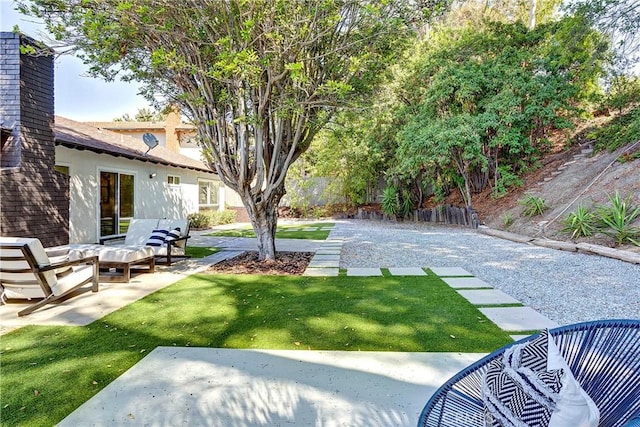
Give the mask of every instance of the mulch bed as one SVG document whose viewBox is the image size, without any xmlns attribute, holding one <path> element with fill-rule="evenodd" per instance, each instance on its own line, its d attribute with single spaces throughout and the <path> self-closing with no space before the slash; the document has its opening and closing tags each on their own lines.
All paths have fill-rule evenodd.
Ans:
<svg viewBox="0 0 640 427">
<path fill-rule="evenodd" d="M 206 272 L 210 274 L 222 273 L 227 274 L 250 274 L 273 275 L 302 275 L 314 254 L 313 252 L 277 252 L 275 261 L 258 261 L 258 251 L 248 251 L 238 256 L 226 260 L 211 266 Z"/>
</svg>

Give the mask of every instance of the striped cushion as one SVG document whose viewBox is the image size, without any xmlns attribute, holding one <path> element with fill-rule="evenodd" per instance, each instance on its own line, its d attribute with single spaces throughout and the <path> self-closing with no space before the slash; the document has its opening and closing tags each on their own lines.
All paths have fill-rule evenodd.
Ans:
<svg viewBox="0 0 640 427">
<path fill-rule="evenodd" d="M 169 231 L 165 239 L 165 241 L 173 241 L 181 237 L 180 228 L 176 228 L 170 231 Z"/>
<path fill-rule="evenodd" d="M 161 229 L 157 229 L 153 230 L 151 235 L 147 241 L 146 244 L 148 246 L 162 246 L 164 243 L 167 236 L 169 232 L 169 230 Z"/>
</svg>

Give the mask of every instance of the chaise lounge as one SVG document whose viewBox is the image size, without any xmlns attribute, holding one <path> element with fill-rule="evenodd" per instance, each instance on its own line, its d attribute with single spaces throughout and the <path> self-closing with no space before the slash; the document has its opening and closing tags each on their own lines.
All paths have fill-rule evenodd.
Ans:
<svg viewBox="0 0 640 427">
<path fill-rule="evenodd" d="M 142 247 L 146 246 L 152 248 L 157 263 L 169 265 L 177 258 L 186 258 L 185 251 L 187 241 L 189 238 L 189 221 L 186 219 L 132 219 L 127 230 L 126 234 L 106 237 L 100 239 L 100 244 L 103 245 L 118 247 L 117 241 L 124 241 L 124 246 L 135 247 Z"/>
<path fill-rule="evenodd" d="M 24 238 L 0 237 L 0 288 L 2 292 L 2 302 L 15 299 L 24 300 L 39 300 L 33 304 L 18 312 L 18 316 L 24 316 L 47 304 L 61 301 L 71 296 L 83 286 L 91 283 L 91 292 L 98 292 L 98 258 L 95 256 L 52 262 L 39 240 L 35 238 Z"/>
</svg>

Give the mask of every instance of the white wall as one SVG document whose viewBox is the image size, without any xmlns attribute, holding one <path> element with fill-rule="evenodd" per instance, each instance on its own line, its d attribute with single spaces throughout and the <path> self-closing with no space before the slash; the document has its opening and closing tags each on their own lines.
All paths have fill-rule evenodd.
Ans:
<svg viewBox="0 0 640 427">
<path fill-rule="evenodd" d="M 189 213 L 198 212 L 198 179 L 219 180 L 215 174 L 165 166 L 101 154 L 94 153 L 87 150 L 81 151 L 56 145 L 56 165 L 69 166 L 70 182 L 70 243 L 86 243 L 97 242 L 99 238 L 99 177 L 101 171 L 124 173 L 134 175 L 134 218 L 185 218 Z M 167 175 L 180 176 L 180 185 L 176 186 L 167 184 Z M 151 173 L 156 173 L 156 177 L 150 178 Z M 224 209 L 224 202 L 220 204 L 220 209 Z"/>
</svg>

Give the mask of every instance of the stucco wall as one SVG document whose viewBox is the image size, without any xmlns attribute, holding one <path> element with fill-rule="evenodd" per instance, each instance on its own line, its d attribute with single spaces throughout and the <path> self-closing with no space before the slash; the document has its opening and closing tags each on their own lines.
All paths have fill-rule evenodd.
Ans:
<svg viewBox="0 0 640 427">
<path fill-rule="evenodd" d="M 101 171 L 124 173 L 134 175 L 135 189 L 134 204 L 134 218 L 185 218 L 189 213 L 198 212 L 198 179 L 218 180 L 216 175 L 179 168 L 175 168 L 94 153 L 86 150 L 82 151 L 56 146 L 56 164 L 69 167 L 70 183 L 70 243 L 84 243 L 97 242 L 99 238 L 99 176 Z M 167 175 L 176 175 L 180 177 L 181 184 L 177 186 L 167 184 Z M 156 177 L 150 178 L 151 173 L 156 173 Z M 221 200 L 221 207 L 224 207 L 224 200 Z"/>
</svg>

